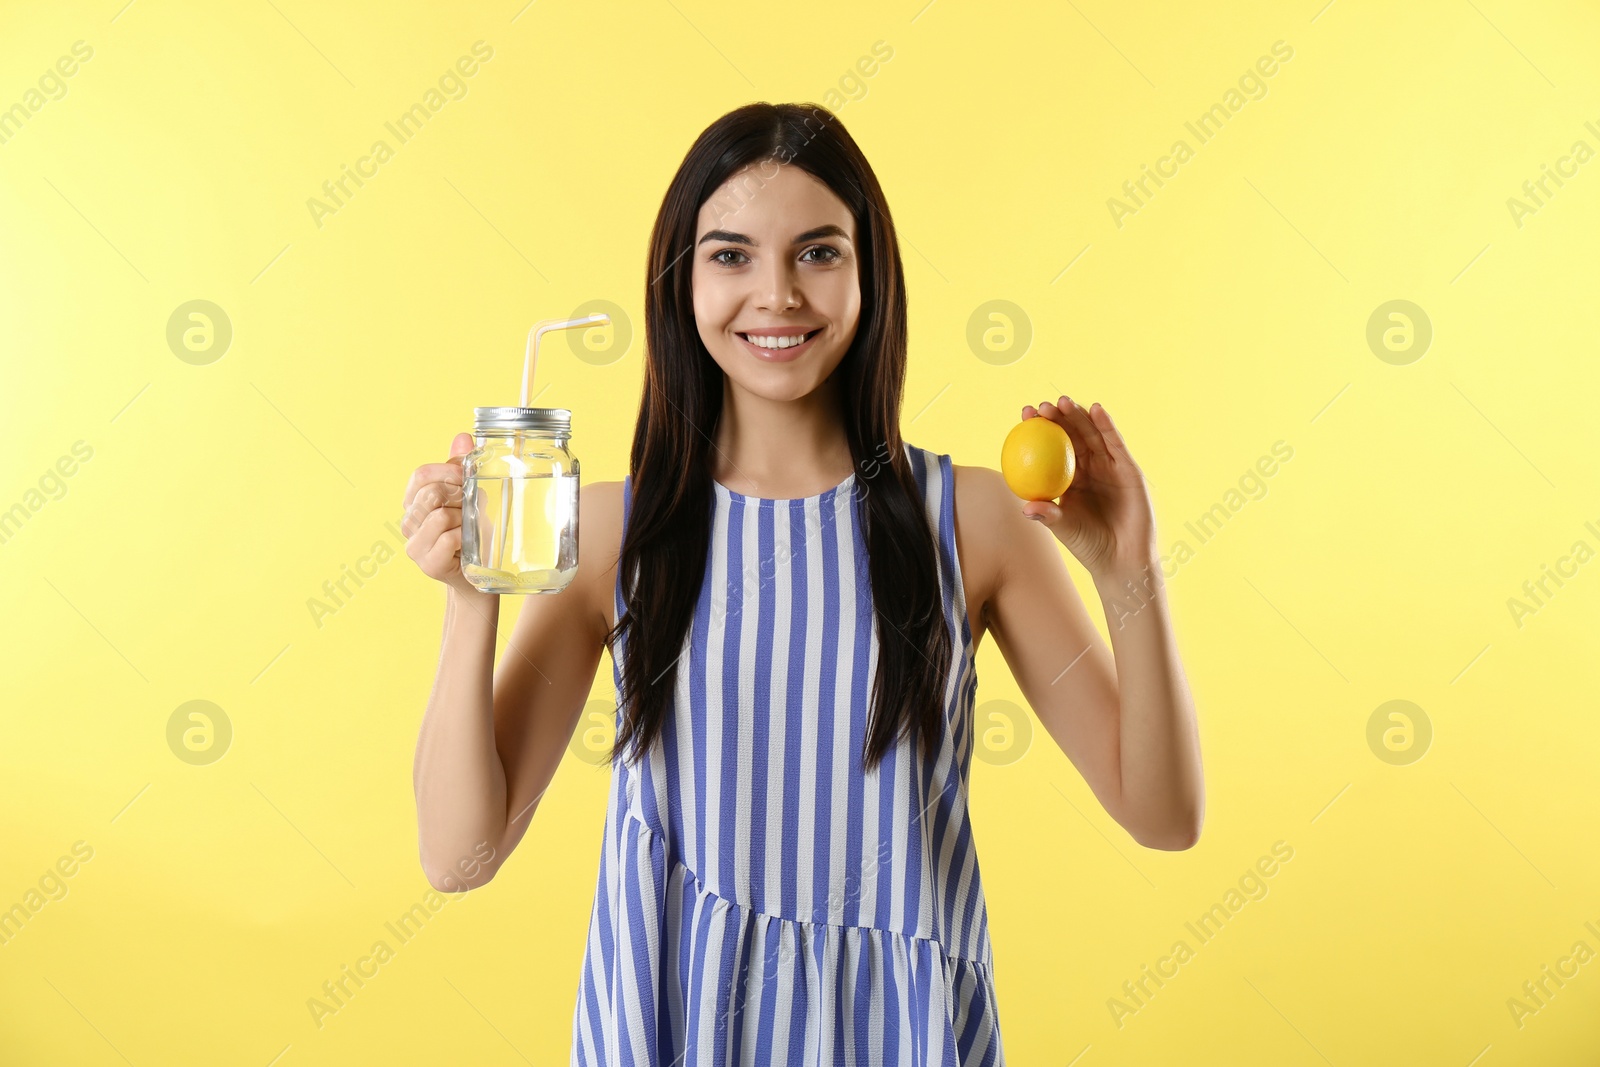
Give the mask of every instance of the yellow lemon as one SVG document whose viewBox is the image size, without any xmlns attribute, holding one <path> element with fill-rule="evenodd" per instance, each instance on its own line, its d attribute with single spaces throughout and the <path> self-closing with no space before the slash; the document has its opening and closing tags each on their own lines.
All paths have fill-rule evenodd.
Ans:
<svg viewBox="0 0 1600 1067">
<path fill-rule="evenodd" d="M 1003 444 L 1001 458 L 1001 471 L 1008 485 L 1017 496 L 1025 500 L 1053 500 L 1060 497 L 1069 487 L 1075 472 L 1075 454 L 1069 435 L 1059 424 L 1041 415 L 1022 421 L 1011 430 Z"/>
</svg>

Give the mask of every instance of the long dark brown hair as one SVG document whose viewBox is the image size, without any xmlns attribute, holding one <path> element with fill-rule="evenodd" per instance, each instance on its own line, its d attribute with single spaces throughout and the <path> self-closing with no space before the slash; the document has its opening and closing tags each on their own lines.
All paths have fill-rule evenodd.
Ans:
<svg viewBox="0 0 1600 1067">
<path fill-rule="evenodd" d="M 862 767 L 870 770 L 908 730 L 917 733 L 925 759 L 934 759 L 942 736 L 944 694 L 953 651 L 941 604 L 935 537 L 901 438 L 899 420 L 907 357 L 907 302 L 902 263 L 888 205 L 870 164 L 835 115 L 819 105 L 762 103 L 733 109 L 705 129 L 690 148 L 667 189 L 651 234 L 646 297 L 646 375 L 630 457 L 631 503 L 618 566 L 626 609 L 605 641 L 614 658 L 625 634 L 619 690 L 623 720 L 610 755 L 640 759 L 659 736 L 704 576 L 715 504 L 710 453 L 724 397 L 723 372 L 699 339 L 692 299 L 692 258 L 699 210 L 731 176 L 750 164 L 797 166 L 829 187 L 849 207 L 856 229 L 861 308 L 856 335 L 836 371 L 843 419 L 857 474 L 850 502 L 865 532 L 879 649 Z"/>
</svg>

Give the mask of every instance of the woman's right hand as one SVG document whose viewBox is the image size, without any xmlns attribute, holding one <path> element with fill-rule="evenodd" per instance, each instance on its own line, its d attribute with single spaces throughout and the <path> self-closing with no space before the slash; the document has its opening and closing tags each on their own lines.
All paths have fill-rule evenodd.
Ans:
<svg viewBox="0 0 1600 1067">
<path fill-rule="evenodd" d="M 461 432 L 454 437 L 447 462 L 422 464 L 412 474 L 405 492 L 401 533 L 408 538 L 406 552 L 425 574 L 459 591 L 476 594 L 480 592 L 468 582 L 461 570 L 460 554 L 463 522 L 461 506 L 464 476 L 462 458 L 474 448 L 471 434 Z"/>
</svg>

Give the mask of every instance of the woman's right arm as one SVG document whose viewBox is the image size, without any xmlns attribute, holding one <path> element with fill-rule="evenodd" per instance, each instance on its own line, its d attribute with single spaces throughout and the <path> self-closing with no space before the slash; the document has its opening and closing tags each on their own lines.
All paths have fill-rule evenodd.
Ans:
<svg viewBox="0 0 1600 1067">
<path fill-rule="evenodd" d="M 571 583 L 559 593 L 526 595 L 502 663 L 494 665 L 501 596 L 477 591 L 460 571 L 462 457 L 472 446 L 470 435 L 459 434 L 447 463 L 419 466 L 407 488 L 403 532 L 408 538 L 407 553 L 421 569 L 448 588 L 439 668 L 420 729 L 414 768 L 421 862 L 429 882 L 440 891 L 464 891 L 488 882 L 520 841 L 567 748 L 588 697 L 609 628 L 616 551 L 620 541 L 620 483 L 599 483 L 580 490 L 579 570 Z"/>
</svg>

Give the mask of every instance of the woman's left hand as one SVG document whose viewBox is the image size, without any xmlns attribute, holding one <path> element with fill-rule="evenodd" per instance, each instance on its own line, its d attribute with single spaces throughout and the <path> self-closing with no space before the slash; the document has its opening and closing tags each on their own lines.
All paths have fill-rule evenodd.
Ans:
<svg viewBox="0 0 1600 1067">
<path fill-rule="evenodd" d="M 1097 402 L 1086 410 L 1064 395 L 1056 405 L 1046 401 L 1036 409 L 1031 405 L 1023 407 L 1022 418 L 1045 417 L 1066 429 L 1074 449 L 1076 468 L 1071 484 L 1058 501 L 1029 501 L 1023 505 L 1023 514 L 1045 525 L 1095 578 L 1142 571 L 1157 561 L 1154 512 L 1142 471 L 1134 461 L 1109 414 Z"/>
</svg>

